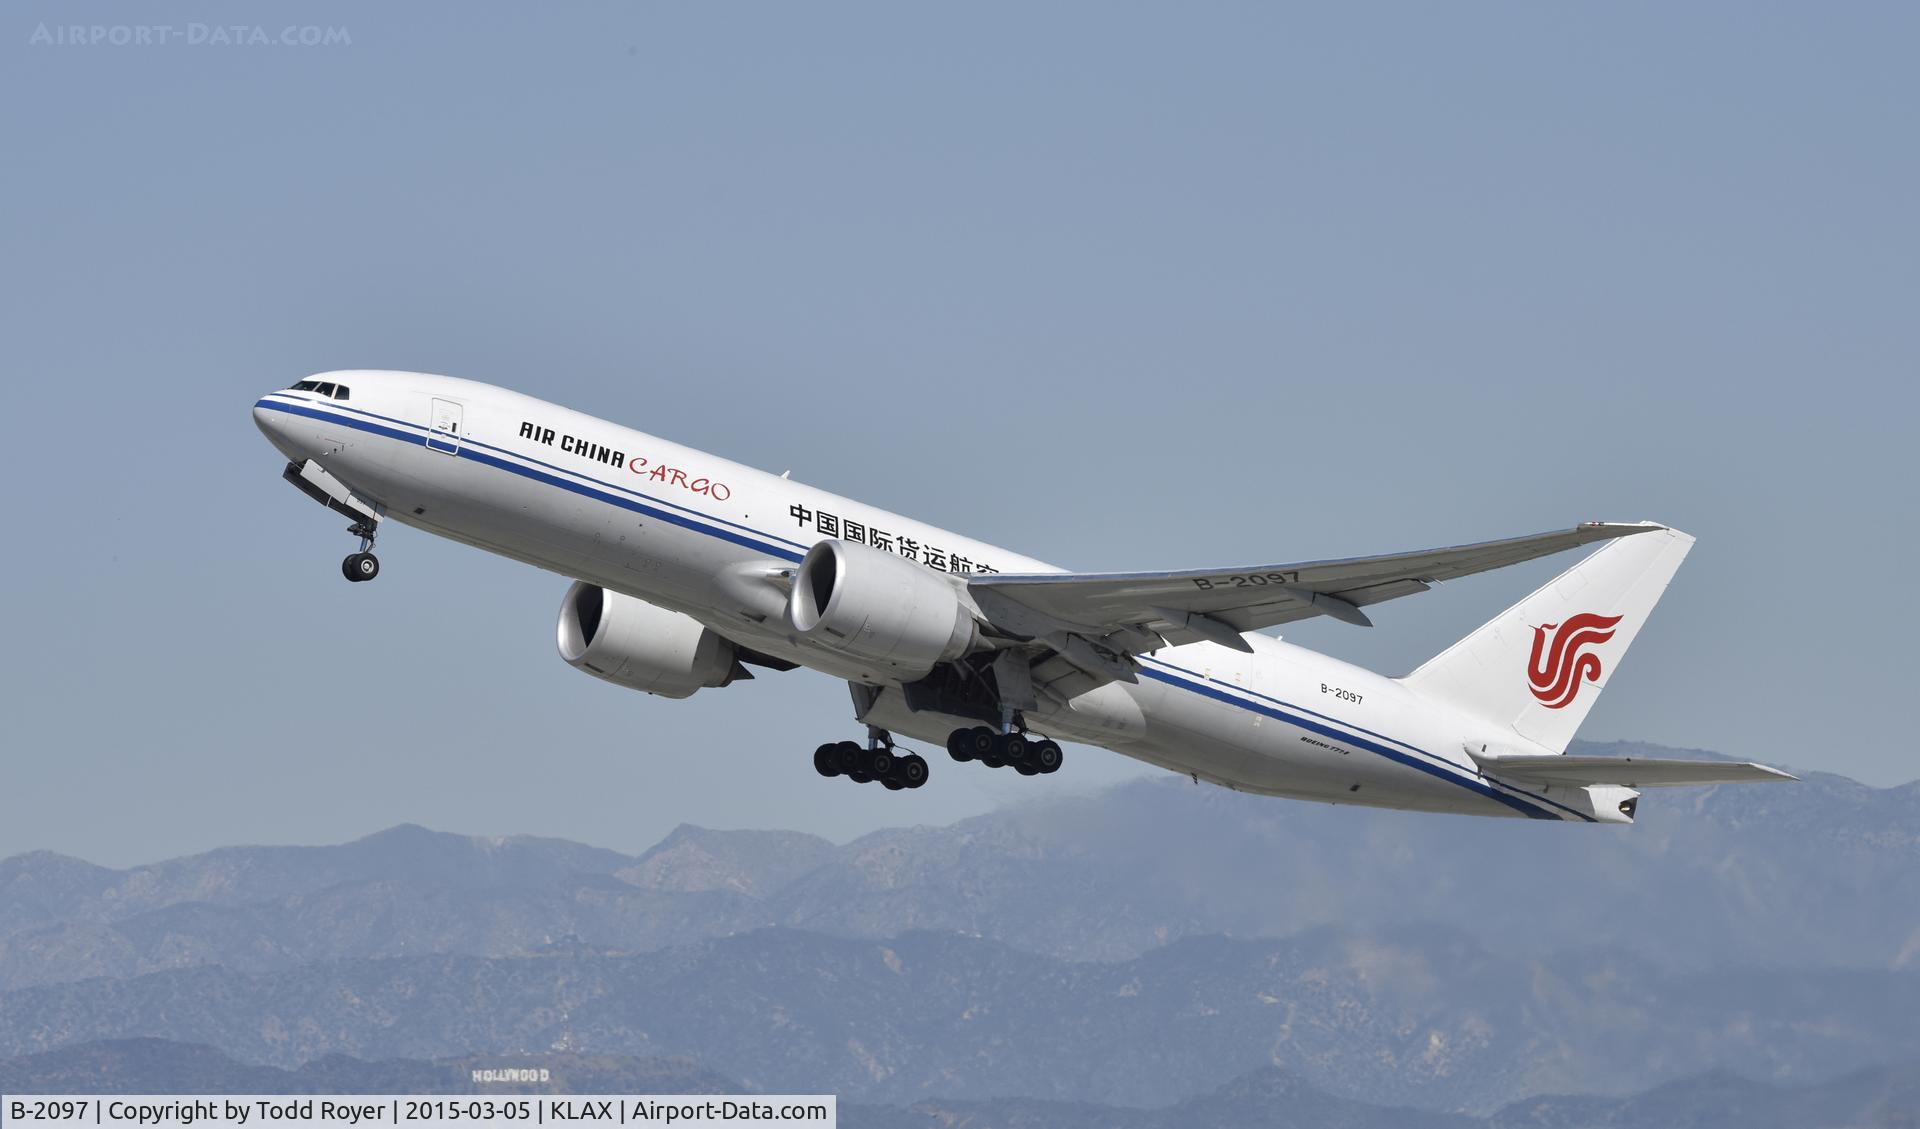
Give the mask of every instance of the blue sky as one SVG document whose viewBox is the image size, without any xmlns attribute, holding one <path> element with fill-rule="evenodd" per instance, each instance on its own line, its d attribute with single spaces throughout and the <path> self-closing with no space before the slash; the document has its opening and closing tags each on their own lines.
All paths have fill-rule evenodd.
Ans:
<svg viewBox="0 0 1920 1129">
<path fill-rule="evenodd" d="M 461 832 L 554 834 L 638 850 L 678 823 L 797 827 L 843 838 L 882 824 L 942 821 L 1038 793 L 1096 786 L 1142 769 L 1085 749 L 1045 781 L 937 762 L 930 787 L 901 795 L 811 776 L 812 746 L 854 733 L 844 687 L 803 671 L 670 703 L 623 693 L 566 669 L 551 642 L 564 580 L 403 530 L 384 539 L 379 583 L 341 582 L 342 523 L 288 490 L 246 410 L 257 393 L 327 367 L 408 367 L 499 382 L 1084 570 L 1271 562 L 1425 547 L 1609 519 L 1669 521 L 1701 540 L 1582 735 L 1710 748 L 1889 784 L 1912 779 L 1913 489 L 1920 289 L 1914 8 L 1893 5 L 1275 6 L 582 4 L 556 10 L 452 5 L 60 4 L 37 0 L 9 10 L 1 71 L 7 172 L 1 310 L 9 352 L 6 740 L 0 855 L 46 847 L 118 864 L 230 842 L 331 842 L 408 819 Z M 1305 623 L 1287 637 L 1393 673 L 1413 667 L 1567 562 L 1469 579 L 1381 611 L 1375 630 Z M 127 26 L 341 26 L 351 42 L 321 46 L 35 45 L 39 24 Z"/>
</svg>

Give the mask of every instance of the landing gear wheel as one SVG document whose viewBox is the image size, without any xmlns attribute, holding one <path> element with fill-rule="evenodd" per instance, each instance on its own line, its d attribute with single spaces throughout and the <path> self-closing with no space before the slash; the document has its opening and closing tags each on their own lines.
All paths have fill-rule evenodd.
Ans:
<svg viewBox="0 0 1920 1129">
<path fill-rule="evenodd" d="M 1017 732 L 1010 732 L 1004 736 L 1001 755 L 1005 763 L 1018 769 L 1024 769 L 1028 766 L 1031 745 L 1024 735 Z"/>
<path fill-rule="evenodd" d="M 1042 740 L 1032 746 L 1030 761 L 1040 774 L 1048 774 L 1058 771 L 1063 761 L 1063 754 L 1059 745 L 1051 740 Z"/>
<path fill-rule="evenodd" d="M 373 580 L 379 574 L 379 561 L 371 552 L 359 552 L 347 556 L 342 563 L 342 572 L 347 580 L 353 582 L 361 582 Z"/>
<path fill-rule="evenodd" d="M 893 777 L 897 761 L 886 748 L 877 748 L 865 751 L 863 768 L 870 777 L 884 781 L 890 781 Z"/>
<path fill-rule="evenodd" d="M 971 746 L 971 736 L 972 730 L 964 728 L 952 730 L 946 741 L 947 752 L 954 761 L 963 763 L 975 759 Z"/>
<path fill-rule="evenodd" d="M 861 783 L 866 777 L 862 763 L 866 750 L 857 743 L 850 741 L 843 741 L 832 746 L 839 771 Z"/>
<path fill-rule="evenodd" d="M 893 779 L 898 781 L 901 786 L 911 789 L 917 789 L 925 783 L 929 775 L 928 765 L 924 759 L 917 754 L 910 754 L 897 760 Z"/>
<path fill-rule="evenodd" d="M 821 745 L 817 748 L 813 758 L 813 763 L 816 770 L 821 776 L 831 778 L 841 774 L 836 747 L 831 743 Z"/>
<path fill-rule="evenodd" d="M 884 787 L 888 790 L 896 791 L 908 787 L 906 784 L 892 776 L 881 778 Z"/>
<path fill-rule="evenodd" d="M 977 726 L 964 731 L 963 745 L 970 758 L 988 763 L 992 767 L 990 758 L 994 756 L 998 747 L 998 735 L 992 730 L 984 726 Z"/>
</svg>

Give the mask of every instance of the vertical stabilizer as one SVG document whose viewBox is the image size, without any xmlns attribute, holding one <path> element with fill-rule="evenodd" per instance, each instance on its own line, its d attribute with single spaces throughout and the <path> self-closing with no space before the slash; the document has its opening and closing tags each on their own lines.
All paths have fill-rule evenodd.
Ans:
<svg viewBox="0 0 1920 1129">
<path fill-rule="evenodd" d="M 1648 531 L 1612 541 L 1407 676 L 1402 681 L 1420 695 L 1446 702 L 1502 726 L 1510 725 L 1520 736 L 1556 752 L 1563 752 L 1693 544 L 1689 535 L 1647 522 Z"/>
</svg>

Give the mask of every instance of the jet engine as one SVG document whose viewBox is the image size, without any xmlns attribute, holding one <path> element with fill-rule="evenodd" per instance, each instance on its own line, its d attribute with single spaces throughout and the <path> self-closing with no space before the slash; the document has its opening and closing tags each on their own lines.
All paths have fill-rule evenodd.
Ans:
<svg viewBox="0 0 1920 1129">
<path fill-rule="evenodd" d="M 936 664 L 963 656 L 980 644 L 977 626 L 956 588 L 946 577 L 902 557 L 867 546 L 834 540 L 819 542 L 808 551 L 794 579 L 786 611 L 789 626 L 803 640 L 817 645 L 841 660 L 834 672 L 855 679 L 877 675 L 903 680 L 916 680 L 928 674 Z"/>
<path fill-rule="evenodd" d="M 561 657 L 574 668 L 620 686 L 672 698 L 686 698 L 702 687 L 720 687 L 746 673 L 739 665 L 735 646 L 687 615 L 659 607 L 642 600 L 578 581 L 566 593 L 558 623 L 558 645 Z"/>
</svg>

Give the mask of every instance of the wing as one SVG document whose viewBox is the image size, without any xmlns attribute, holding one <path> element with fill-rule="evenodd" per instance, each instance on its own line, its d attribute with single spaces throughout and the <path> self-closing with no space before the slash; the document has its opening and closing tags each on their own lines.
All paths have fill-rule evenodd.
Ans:
<svg viewBox="0 0 1920 1129">
<path fill-rule="evenodd" d="M 1245 651 L 1251 649 L 1239 634 L 1320 615 L 1369 626 L 1363 607 L 1426 590 L 1434 583 L 1520 563 L 1598 541 L 1663 528 L 1654 523 L 1614 524 L 1593 522 L 1564 531 L 1411 553 L 1289 564 L 1170 572 L 984 575 L 969 580 L 969 589 L 987 617 L 1003 629 L 1035 637 L 1078 636 L 1119 654 L 1147 650 L 1162 644 L 1210 640 Z"/>
<path fill-rule="evenodd" d="M 1533 755 L 1501 756 L 1474 755 L 1474 760 L 1486 774 L 1540 783 L 1576 785 L 1608 784 L 1642 788 L 1649 787 L 1699 785 L 1729 782 L 1792 781 L 1797 777 L 1757 763 L 1741 762 L 1598 756 Z"/>
</svg>

